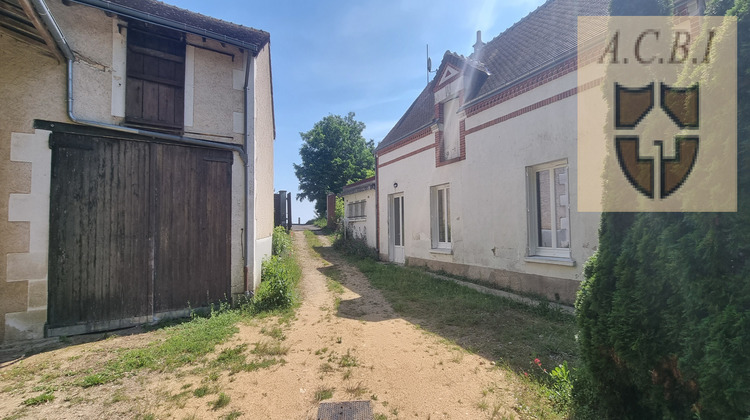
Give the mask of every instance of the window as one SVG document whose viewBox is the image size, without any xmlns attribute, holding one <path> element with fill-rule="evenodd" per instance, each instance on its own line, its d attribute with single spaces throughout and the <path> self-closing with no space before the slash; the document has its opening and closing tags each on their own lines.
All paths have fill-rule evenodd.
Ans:
<svg viewBox="0 0 750 420">
<path fill-rule="evenodd" d="M 431 187 L 431 225 L 432 248 L 442 248 L 451 249 L 451 243 L 450 203 L 450 189 L 448 184 L 444 185 Z"/>
<path fill-rule="evenodd" d="M 365 204 L 366 200 L 362 200 L 360 201 L 348 203 L 347 208 L 347 216 L 350 218 L 358 218 L 365 217 Z"/>
<path fill-rule="evenodd" d="M 458 98 L 455 98 L 448 101 L 443 104 L 443 109 L 444 129 L 442 137 L 442 153 L 441 160 L 444 161 L 460 157 L 460 144 L 459 140 L 460 134 L 460 130 L 458 114 L 460 102 Z"/>
<path fill-rule="evenodd" d="M 570 258 L 569 198 L 568 193 L 568 173 L 567 160 L 564 160 L 527 168 L 529 191 L 529 256 L 538 256 Z"/>
<path fill-rule="evenodd" d="M 183 36 L 179 33 L 134 22 L 128 24 L 126 78 L 126 107 L 125 118 L 128 125 L 160 128 L 167 131 L 179 131 L 183 130 L 184 112 L 185 57 L 186 46 Z"/>
</svg>

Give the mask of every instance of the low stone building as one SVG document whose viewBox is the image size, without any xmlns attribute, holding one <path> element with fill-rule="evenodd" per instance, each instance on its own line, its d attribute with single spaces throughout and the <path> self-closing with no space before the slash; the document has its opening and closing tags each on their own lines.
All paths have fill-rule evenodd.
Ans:
<svg viewBox="0 0 750 420">
<path fill-rule="evenodd" d="M 117 328 L 187 313 L 188 307 L 199 307 L 253 290 L 260 282 L 260 260 L 270 254 L 273 223 L 273 144 L 275 135 L 270 60 L 270 35 L 266 32 L 215 19 L 152 0 L 4 0 L 0 22 L 0 89 L 5 105 L 0 117 L 0 340 L 4 342 Z"/>
</svg>

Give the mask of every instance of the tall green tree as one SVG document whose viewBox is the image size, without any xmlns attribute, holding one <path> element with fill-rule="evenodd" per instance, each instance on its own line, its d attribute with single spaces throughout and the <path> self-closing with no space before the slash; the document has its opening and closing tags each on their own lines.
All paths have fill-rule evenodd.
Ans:
<svg viewBox="0 0 750 420">
<path fill-rule="evenodd" d="M 585 374 L 595 396 L 580 394 L 601 411 L 596 417 L 629 419 L 750 418 L 750 253 L 750 0 L 715 0 L 707 3 L 707 13 L 738 16 L 738 211 L 734 213 L 608 213 L 602 214 L 598 252 L 585 266 L 585 279 L 577 298 L 576 311 L 580 332 L 579 339 Z M 633 10 L 635 3 L 628 0 L 613 0 L 612 12 L 625 15 L 660 14 L 665 2 L 651 0 L 651 11 L 644 11 L 644 1 L 637 2 L 641 9 Z"/>
<path fill-rule="evenodd" d="M 328 192 L 340 193 L 345 185 L 374 175 L 375 164 L 374 155 L 374 142 L 365 140 L 362 134 L 366 124 L 355 119 L 355 114 L 351 111 L 347 116 L 329 115 L 317 122 L 310 131 L 299 133 L 305 143 L 300 147 L 301 165 L 294 164 L 295 173 L 300 182 L 297 200 L 307 199 L 315 202 L 315 208 L 318 215 L 323 215 L 326 210 L 326 196 Z"/>
</svg>

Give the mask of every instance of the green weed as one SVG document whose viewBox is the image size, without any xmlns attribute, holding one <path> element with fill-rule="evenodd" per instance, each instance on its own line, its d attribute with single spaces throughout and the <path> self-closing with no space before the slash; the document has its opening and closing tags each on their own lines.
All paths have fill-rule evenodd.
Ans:
<svg viewBox="0 0 750 420">
<path fill-rule="evenodd" d="M 211 402 L 210 405 L 212 409 L 213 410 L 217 410 L 226 406 L 230 403 L 231 399 L 231 397 L 222 392 L 218 396 L 217 400 Z"/>
<path fill-rule="evenodd" d="M 53 401 L 56 398 L 52 392 L 46 392 L 36 397 L 28 398 L 21 403 L 25 406 L 34 406 L 42 404 Z"/>
<path fill-rule="evenodd" d="M 315 392 L 314 397 L 315 401 L 318 402 L 328 399 L 332 398 L 333 396 L 333 392 L 336 388 L 320 388 Z"/>
</svg>

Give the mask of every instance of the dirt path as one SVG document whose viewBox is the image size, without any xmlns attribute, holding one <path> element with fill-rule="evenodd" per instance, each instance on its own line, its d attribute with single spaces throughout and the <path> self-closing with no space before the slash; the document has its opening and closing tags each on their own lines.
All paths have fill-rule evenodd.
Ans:
<svg viewBox="0 0 750 420">
<path fill-rule="evenodd" d="M 289 352 L 282 356 L 286 363 L 250 372 L 223 373 L 207 382 L 206 373 L 194 368 L 170 373 L 143 372 L 114 383 L 90 388 L 68 387 L 53 402 L 18 411 L 19 401 L 29 396 L 13 396 L 0 402 L 0 418 L 15 413 L 21 418 L 157 418 L 192 419 L 217 418 L 270 419 L 315 419 L 320 401 L 369 400 L 377 419 L 475 419 L 512 417 L 514 401 L 512 386 L 504 370 L 495 368 L 490 361 L 465 351 L 455 345 L 400 318 L 381 295 L 360 272 L 328 252 L 328 262 L 307 245 L 303 232 L 297 230 L 293 235 L 294 247 L 303 270 L 301 283 L 303 302 L 291 324 L 279 324 L 277 319 L 269 318 L 240 326 L 240 331 L 216 352 L 246 344 L 252 349 L 257 342 L 268 341 L 268 329 L 281 328 L 285 337 L 282 342 Z M 73 346 L 32 356 L 23 362 L 42 364 L 56 362 L 58 371 L 81 370 L 84 363 L 97 363 L 97 355 L 111 348 L 143 345 L 155 337 L 147 333 Z M 225 407 L 218 408 L 210 406 L 221 391 L 232 399 Z M 193 393 L 200 385 L 210 385 L 215 392 L 202 398 Z M 338 279 L 344 289 L 329 288 L 327 274 Z M 327 245 L 327 237 L 318 237 Z"/>
<path fill-rule="evenodd" d="M 286 365 L 273 372 L 259 372 L 234 385 L 239 390 L 250 384 L 256 389 L 268 391 L 261 399 L 249 392 L 243 403 L 241 411 L 252 414 L 252 418 L 315 418 L 318 406 L 314 394 L 321 389 L 333 389 L 332 401 L 370 400 L 374 411 L 390 418 L 473 419 L 489 417 L 495 405 L 497 418 L 511 413 L 512 398 L 503 372 L 494 368 L 488 360 L 468 353 L 400 318 L 381 295 L 360 272 L 336 258 L 328 263 L 307 246 L 302 232 L 294 232 L 294 241 L 303 270 L 303 303 L 288 333 L 286 343 L 291 346 Z M 335 293 L 328 290 L 324 270 L 337 270 L 341 273 L 340 280 L 345 288 L 337 311 Z"/>
</svg>

